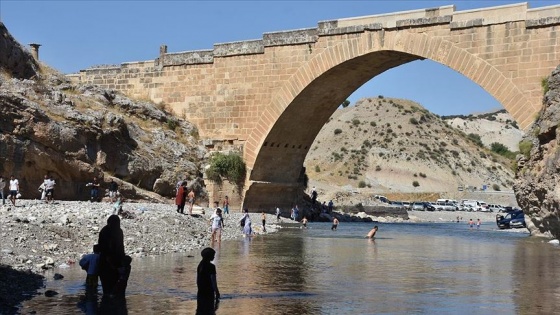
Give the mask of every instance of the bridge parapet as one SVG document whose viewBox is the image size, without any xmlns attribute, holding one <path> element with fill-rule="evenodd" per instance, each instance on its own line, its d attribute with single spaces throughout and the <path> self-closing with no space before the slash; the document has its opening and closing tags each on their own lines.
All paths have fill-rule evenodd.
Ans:
<svg viewBox="0 0 560 315">
<path fill-rule="evenodd" d="M 519 21 L 526 21 L 526 28 L 539 27 L 560 24 L 560 5 L 556 5 L 532 9 L 528 9 L 528 3 L 514 4 L 469 10 L 455 11 L 455 6 L 451 5 L 434 8 L 405 11 L 392 13 L 339 19 L 318 22 L 318 27 L 265 33 L 261 39 L 221 43 L 214 44 L 214 49 L 189 51 L 170 53 L 164 53 L 154 60 L 155 65 L 159 68 L 170 66 L 205 64 L 213 63 L 215 57 L 224 57 L 240 55 L 263 54 L 266 47 L 290 45 L 311 44 L 317 42 L 320 36 L 325 36 L 356 33 L 386 29 L 425 26 L 441 24 L 450 24 L 450 30 Z M 118 69 L 120 66 L 108 66 L 81 70 L 93 74 Z M 71 75 L 74 79 L 79 76 Z"/>
</svg>

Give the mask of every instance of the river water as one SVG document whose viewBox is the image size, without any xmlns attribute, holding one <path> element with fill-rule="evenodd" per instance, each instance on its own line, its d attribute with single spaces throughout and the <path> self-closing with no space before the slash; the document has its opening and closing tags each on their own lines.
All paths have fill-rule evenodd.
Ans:
<svg viewBox="0 0 560 315">
<path fill-rule="evenodd" d="M 346 223 L 342 222 L 337 231 L 331 231 L 329 223 L 311 223 L 309 229 L 300 229 L 298 225 L 288 225 L 278 233 L 269 235 L 223 242 L 218 248 L 215 261 L 222 298 L 217 314 L 491 314 L 553 314 L 560 305 L 560 248 L 517 231 L 500 231 L 490 224 L 484 225 L 479 229 L 469 229 L 465 223 L 404 223 L 380 224 L 376 240 L 365 239 L 364 235 L 373 227 L 374 223 Z M 77 266 L 56 271 L 66 276 L 63 280 L 53 281 L 51 273 L 45 288 L 59 292 L 57 296 L 51 298 L 40 295 L 24 303 L 20 310 L 24 314 L 194 314 L 196 306 L 196 267 L 200 259 L 198 253 L 194 258 L 184 254 L 169 255 L 135 259 L 125 301 L 118 302 L 106 299 L 86 299 L 84 295 L 84 272 Z"/>
</svg>

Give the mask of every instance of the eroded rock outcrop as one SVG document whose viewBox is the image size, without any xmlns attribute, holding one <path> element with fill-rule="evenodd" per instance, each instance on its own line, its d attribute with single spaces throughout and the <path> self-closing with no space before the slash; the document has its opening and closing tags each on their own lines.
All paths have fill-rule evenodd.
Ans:
<svg viewBox="0 0 560 315">
<path fill-rule="evenodd" d="M 173 196 L 177 179 L 187 176 L 193 179 L 201 176 L 201 165 L 206 154 L 205 148 L 197 143 L 195 126 L 179 119 L 152 103 L 133 101 L 113 91 L 86 85 L 74 85 L 62 75 L 43 66 L 39 69 L 32 57 L 16 43 L 0 22 L 0 109 L 0 173 L 6 177 L 13 174 L 20 180 L 20 189 L 24 198 L 36 198 L 40 195 L 37 189 L 45 174 L 53 175 L 57 183 L 55 194 L 55 199 L 87 199 L 89 189 L 85 186 L 95 175 L 107 180 L 112 177 L 118 182 L 125 197 L 155 199 L 160 196 Z M 205 195 L 198 180 L 190 183 L 199 189 L 197 196 Z"/>
<path fill-rule="evenodd" d="M 560 238 L 560 133 L 558 129 L 560 121 L 560 65 L 548 80 L 548 91 L 543 98 L 543 109 L 522 142 L 526 146 L 525 155 L 518 157 L 518 167 L 514 188 L 519 206 L 524 210 L 527 226 L 533 235 L 555 238 Z"/>
<path fill-rule="evenodd" d="M 15 78 L 26 79 L 32 78 L 36 75 L 39 68 L 37 63 L 28 51 L 23 48 L 20 44 L 16 42 L 3 23 L 0 21 L 0 69 L 2 69 Z"/>
</svg>

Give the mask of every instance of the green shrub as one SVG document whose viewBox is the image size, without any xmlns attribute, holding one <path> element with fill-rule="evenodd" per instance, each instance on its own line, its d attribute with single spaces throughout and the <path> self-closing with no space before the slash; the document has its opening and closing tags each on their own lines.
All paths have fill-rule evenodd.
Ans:
<svg viewBox="0 0 560 315">
<path fill-rule="evenodd" d="M 166 124 L 168 128 L 169 129 L 175 131 L 178 126 L 178 122 L 176 120 L 172 119 L 167 119 L 167 124 Z"/>
<path fill-rule="evenodd" d="M 419 187 L 420 185 L 418 181 L 413 181 L 412 183 L 413 187 Z"/>
<path fill-rule="evenodd" d="M 493 183 L 492 188 L 494 191 L 499 191 L 501 190 L 499 185 L 498 184 L 494 184 Z"/>
<path fill-rule="evenodd" d="M 514 159 L 515 157 L 515 153 L 511 152 L 506 146 L 500 143 L 496 142 L 495 142 L 491 144 L 491 150 L 496 153 L 510 159 Z"/>
<path fill-rule="evenodd" d="M 548 78 L 543 78 L 541 81 L 541 86 L 543 90 L 543 95 L 547 93 L 549 90 L 549 82 Z"/>
<path fill-rule="evenodd" d="M 341 105 L 344 109 L 345 108 L 349 106 L 350 105 L 350 101 L 349 100 L 345 100 Z"/>
<path fill-rule="evenodd" d="M 374 121 L 370 122 L 370 124 L 372 127 L 376 127 L 376 122 L 372 122 Z"/>
<path fill-rule="evenodd" d="M 418 120 L 416 118 L 412 117 L 409 119 L 409 122 L 414 125 L 418 125 Z"/>
<path fill-rule="evenodd" d="M 480 147 L 483 147 L 483 144 L 479 135 L 478 134 L 470 133 L 469 135 L 468 133 L 468 138 L 472 141 L 477 145 Z"/>
<path fill-rule="evenodd" d="M 353 125 L 356 126 L 360 125 L 360 123 L 361 123 L 359 119 L 353 119 L 352 122 Z"/>
<path fill-rule="evenodd" d="M 365 188 L 366 186 L 365 180 L 364 182 L 363 180 L 359 182 L 358 185 L 359 188 Z"/>
<path fill-rule="evenodd" d="M 234 154 L 230 154 L 226 155 L 221 153 L 216 153 L 211 157 L 210 162 L 210 167 L 206 170 L 206 174 L 208 178 L 212 180 L 217 182 L 221 182 L 224 177 L 231 182 L 234 183 L 240 184 L 244 181 L 246 173 L 246 165 L 241 156 Z"/>
<path fill-rule="evenodd" d="M 342 130 L 338 128 L 334 130 L 334 134 L 337 135 L 343 132 L 342 131 Z"/>
<path fill-rule="evenodd" d="M 522 140 L 519 144 L 520 153 L 522 154 L 527 158 L 529 158 L 531 149 L 532 149 L 532 142 L 527 140 Z"/>
<path fill-rule="evenodd" d="M 319 165 L 316 165 L 315 168 L 315 172 L 319 173 L 321 170 Z"/>
</svg>

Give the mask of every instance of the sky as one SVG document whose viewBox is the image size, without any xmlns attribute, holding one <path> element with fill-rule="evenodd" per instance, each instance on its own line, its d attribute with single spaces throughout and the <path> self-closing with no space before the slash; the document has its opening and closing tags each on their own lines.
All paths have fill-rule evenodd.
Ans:
<svg viewBox="0 0 560 315">
<path fill-rule="evenodd" d="M 292 0 L 280 1 L 175 1 L 123 0 L 88 1 L 76 0 L 54 1 L 0 0 L 0 19 L 20 44 L 40 43 L 39 57 L 41 61 L 64 73 L 74 73 L 95 65 L 112 65 L 134 61 L 152 60 L 158 57 L 160 44 L 168 45 L 168 52 L 212 49 L 214 44 L 245 40 L 262 39 L 263 33 L 317 27 L 317 22 L 329 20 L 454 5 L 458 11 L 524 2 L 507 0 L 477 1 L 456 0 L 452 1 L 423 1 L 419 0 L 303 1 Z M 352 105 L 361 98 L 379 96 L 410 99 L 419 103 L 436 114 L 447 115 L 479 113 L 502 109 L 502 105 L 477 85 L 462 75 L 436 62 L 425 60 L 399 66 L 373 78 L 348 97 Z M 558 5 L 560 1 L 528 1 L 530 8 Z"/>
</svg>

